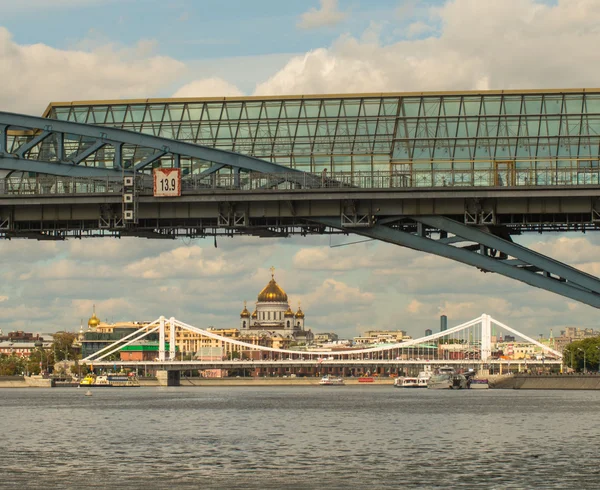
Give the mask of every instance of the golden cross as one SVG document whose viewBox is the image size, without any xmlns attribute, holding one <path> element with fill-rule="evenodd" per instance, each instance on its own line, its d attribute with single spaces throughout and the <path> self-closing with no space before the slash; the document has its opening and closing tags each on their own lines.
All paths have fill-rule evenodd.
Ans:
<svg viewBox="0 0 600 490">
<path fill-rule="evenodd" d="M 274 273 L 275 269 L 272 265 L 270 268 L 270 269 L 272 276 L 273 279 L 274 277 Z"/>
</svg>

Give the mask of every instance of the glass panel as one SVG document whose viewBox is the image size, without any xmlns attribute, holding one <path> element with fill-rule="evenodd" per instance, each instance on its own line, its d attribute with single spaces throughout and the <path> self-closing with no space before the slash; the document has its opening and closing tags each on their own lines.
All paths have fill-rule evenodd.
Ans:
<svg viewBox="0 0 600 490">
<path fill-rule="evenodd" d="M 259 102 L 249 102 L 245 104 L 245 106 L 246 114 L 248 119 L 257 119 L 260 117 L 260 113 L 262 104 Z"/>
<path fill-rule="evenodd" d="M 321 117 L 337 117 L 340 111 L 341 101 L 339 100 L 325 100 L 323 107 L 323 114 L 321 114 Z"/>
<path fill-rule="evenodd" d="M 365 116 L 370 117 L 378 116 L 379 112 L 380 103 L 380 99 L 366 99 L 363 101 L 364 113 Z"/>
<path fill-rule="evenodd" d="M 527 114 L 540 114 L 541 108 L 541 104 L 542 100 L 541 96 L 524 96 L 524 112 Z"/>
<path fill-rule="evenodd" d="M 134 106 L 130 106 L 130 110 L 133 121 L 134 122 L 138 123 L 143 121 L 145 110 L 146 109 L 144 105 L 132 105 Z"/>
<path fill-rule="evenodd" d="M 499 96 L 485 96 L 483 102 L 484 111 L 486 115 L 496 115 L 500 113 L 500 103 L 501 101 Z"/>
<path fill-rule="evenodd" d="M 432 139 L 431 146 L 428 140 L 419 140 L 415 142 L 415 146 L 413 156 L 414 159 L 430 159 L 432 155 L 431 147 L 433 146 L 434 142 Z"/>
<path fill-rule="evenodd" d="M 562 96 L 554 96 L 545 95 L 544 98 L 544 109 L 546 114 L 560 114 L 562 107 Z"/>
<path fill-rule="evenodd" d="M 126 106 L 113 106 L 112 108 L 112 112 L 115 124 L 116 123 L 123 123 L 125 119 Z"/>
<path fill-rule="evenodd" d="M 546 117 L 541 118 L 539 135 L 543 136 L 555 136 L 559 134 L 559 130 L 560 126 L 559 116 L 550 116 Z"/>
<path fill-rule="evenodd" d="M 216 103 L 209 103 L 211 104 L 207 104 L 205 113 L 203 118 L 207 118 L 212 121 L 216 121 L 220 119 L 221 117 L 222 108 L 223 104 L 219 103 L 215 104 Z"/>
<path fill-rule="evenodd" d="M 556 138 L 540 138 L 538 144 L 537 155 L 538 157 L 551 156 L 556 153 Z"/>
<path fill-rule="evenodd" d="M 93 112 L 95 123 L 100 124 L 106 123 L 105 122 L 108 108 L 105 106 L 101 106 L 103 107 L 95 107 L 93 108 Z"/>
<path fill-rule="evenodd" d="M 173 121 L 177 121 L 178 122 L 182 120 L 183 106 L 182 104 L 169 104 L 168 107 L 171 117 L 172 122 Z"/>
<path fill-rule="evenodd" d="M 73 117 L 76 122 L 85 123 L 87 120 L 88 112 L 89 108 L 81 108 L 77 107 L 79 108 L 74 108 L 73 113 Z"/>
<path fill-rule="evenodd" d="M 600 114 L 600 95 L 589 95 L 589 94 L 585 96 L 586 110 L 588 114 L 594 113 L 595 114 Z"/>
<path fill-rule="evenodd" d="M 600 115 L 596 116 L 587 116 L 587 128 L 588 134 L 593 135 L 600 135 Z"/>
<path fill-rule="evenodd" d="M 160 129 L 159 136 L 167 138 L 175 138 L 173 128 L 170 124 L 163 124 Z"/>
<path fill-rule="evenodd" d="M 298 119 L 300 112 L 300 105 L 301 105 L 300 101 L 284 101 L 283 106 L 281 117 L 284 117 Z"/>
<path fill-rule="evenodd" d="M 470 96 L 466 96 L 463 101 L 464 107 L 464 112 L 466 115 L 475 116 L 479 115 L 480 111 L 481 101 L 481 97 L 479 96 L 474 97 Z"/>
<path fill-rule="evenodd" d="M 232 138 L 232 133 L 229 125 L 228 124 L 224 124 L 222 123 L 219 127 L 217 133 L 217 138 L 219 139 L 228 138 Z"/>
<path fill-rule="evenodd" d="M 55 111 L 54 116 L 56 119 L 63 120 L 67 120 L 69 115 L 69 108 L 56 108 Z"/>
<path fill-rule="evenodd" d="M 383 101 L 383 105 L 381 113 L 390 116 L 396 116 L 398 107 L 398 99 L 384 99 Z"/>
<path fill-rule="evenodd" d="M 397 141 L 394 146 L 393 155 L 394 160 L 405 160 L 411 158 L 411 153 L 408 141 Z"/>
<path fill-rule="evenodd" d="M 504 96 L 503 103 L 503 113 L 508 114 L 516 115 L 520 114 L 521 104 L 521 96 Z"/>
<path fill-rule="evenodd" d="M 301 112 L 304 117 L 310 118 L 314 118 L 318 117 L 319 113 L 320 105 L 320 101 L 304 101 L 303 107 Z"/>
<path fill-rule="evenodd" d="M 360 100 L 344 100 L 343 103 L 342 110 L 339 116 L 353 117 L 357 117 L 359 112 Z"/>
<path fill-rule="evenodd" d="M 227 102 L 225 105 L 227 119 L 232 120 L 236 120 L 240 119 L 241 114 L 242 104 L 238 102 Z"/>
<path fill-rule="evenodd" d="M 268 101 L 270 102 L 265 102 L 264 107 L 263 113 L 260 115 L 263 120 L 265 117 L 270 119 L 274 119 L 278 118 L 280 113 L 281 107 L 281 102 L 277 101 L 278 102 L 274 102 Z"/>
<path fill-rule="evenodd" d="M 420 102 L 421 102 L 420 98 L 403 98 L 402 109 L 404 117 L 417 117 L 419 113 Z"/>
<path fill-rule="evenodd" d="M 443 113 L 447 116 L 458 116 L 460 112 L 461 103 L 460 102 L 460 98 L 452 97 L 445 97 L 443 100 Z"/>
<path fill-rule="evenodd" d="M 582 95 L 575 96 L 567 95 L 565 98 L 565 112 L 572 114 L 581 114 L 582 111 L 583 97 Z"/>
<path fill-rule="evenodd" d="M 520 138 L 518 141 L 518 145 L 516 149 L 516 157 L 527 157 L 535 156 L 536 152 L 537 139 L 531 138 Z"/>
<path fill-rule="evenodd" d="M 194 121 L 199 121 L 201 118 L 202 114 L 203 104 L 189 104 L 188 106 L 189 116 L 190 114 L 190 119 Z"/>
<path fill-rule="evenodd" d="M 479 159 L 485 159 L 490 158 L 493 156 L 495 149 L 495 141 L 488 139 L 476 139 L 475 156 Z"/>
</svg>

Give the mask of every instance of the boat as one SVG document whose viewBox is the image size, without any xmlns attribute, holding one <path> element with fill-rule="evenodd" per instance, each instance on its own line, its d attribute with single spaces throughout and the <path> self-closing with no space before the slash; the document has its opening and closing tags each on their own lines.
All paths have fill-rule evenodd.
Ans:
<svg viewBox="0 0 600 490">
<path fill-rule="evenodd" d="M 404 377 L 396 377 L 394 380 L 394 387 L 401 388 L 403 383 Z"/>
<path fill-rule="evenodd" d="M 319 385 L 330 386 L 340 386 L 344 385 L 344 380 L 340 377 L 336 377 L 336 378 L 328 376 L 325 376 L 320 380 Z"/>
<path fill-rule="evenodd" d="M 443 373 L 434 375 L 430 378 L 427 384 L 427 389 L 467 389 L 468 387 L 467 379 L 464 375 L 460 374 Z"/>
<path fill-rule="evenodd" d="M 470 380 L 469 387 L 471 389 L 489 389 L 489 383 L 488 379 L 476 379 L 476 378 Z"/>
<path fill-rule="evenodd" d="M 430 377 L 427 383 L 427 388 L 432 389 L 465 389 L 469 388 L 469 382 L 467 376 L 455 372 L 454 368 L 450 366 L 442 366 L 437 370 L 436 374 Z"/>
<path fill-rule="evenodd" d="M 92 396 L 92 394 L 91 390 L 87 390 L 85 394 L 85 396 Z"/>
<path fill-rule="evenodd" d="M 416 377 L 404 377 L 402 379 L 399 387 L 406 388 L 417 388 L 419 387 L 418 382 L 418 378 Z"/>
<path fill-rule="evenodd" d="M 136 375 L 133 373 L 125 374 L 121 373 L 119 374 L 110 374 L 102 375 L 88 374 L 80 381 L 80 386 L 95 387 L 139 387 L 140 385 L 139 381 Z"/>
</svg>

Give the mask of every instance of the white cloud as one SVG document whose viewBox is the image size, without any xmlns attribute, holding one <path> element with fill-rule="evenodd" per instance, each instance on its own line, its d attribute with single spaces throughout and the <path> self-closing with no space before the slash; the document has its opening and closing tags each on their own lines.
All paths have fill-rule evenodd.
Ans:
<svg viewBox="0 0 600 490">
<path fill-rule="evenodd" d="M 530 0 L 456 0 L 446 2 L 442 7 L 430 10 L 430 19 L 440 26 L 438 36 L 420 40 L 405 40 L 388 43 L 373 40 L 371 36 L 361 39 L 347 35 L 340 37 L 331 47 L 318 49 L 292 58 L 279 72 L 257 86 L 256 94 L 327 93 L 444 90 L 570 87 L 595 87 L 600 73 L 600 52 L 586 48 L 600 43 L 600 2 L 585 0 L 559 1 L 557 5 L 549 5 Z"/>
<path fill-rule="evenodd" d="M 168 85 L 185 72 L 185 64 L 171 58 L 153 54 L 154 45 L 153 41 L 143 40 L 131 47 L 120 47 L 110 44 L 99 45 L 95 40 L 81 42 L 80 46 L 87 46 L 88 50 L 60 50 L 44 44 L 20 45 L 14 42 L 8 30 L 0 26 L 0 64 L 2 68 L 2 89 L 0 93 L 0 106 L 3 110 L 40 115 L 50 101 L 58 101 L 129 98 L 145 98 Z"/>
<path fill-rule="evenodd" d="M 173 95 L 173 97 L 208 97 L 231 96 L 240 96 L 244 95 L 236 86 L 220 78 L 215 77 L 211 77 L 190 82 L 178 89 Z"/>
<path fill-rule="evenodd" d="M 406 31 L 406 37 L 411 38 L 421 36 L 421 35 L 433 32 L 435 28 L 427 23 L 420 21 L 416 21 L 418 22 L 411 23 L 408 27 Z"/>
<path fill-rule="evenodd" d="M 333 26 L 343 21 L 347 17 L 347 13 L 338 11 L 337 0 L 320 0 L 320 9 L 311 8 L 306 12 L 301 15 L 300 20 L 297 25 L 303 29 L 310 29 Z"/>
</svg>

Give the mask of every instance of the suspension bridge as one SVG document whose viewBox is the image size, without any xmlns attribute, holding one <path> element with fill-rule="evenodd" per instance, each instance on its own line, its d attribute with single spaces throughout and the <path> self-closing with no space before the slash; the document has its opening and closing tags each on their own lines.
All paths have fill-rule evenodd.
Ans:
<svg viewBox="0 0 600 490">
<path fill-rule="evenodd" d="M 399 343 L 387 343 L 365 348 L 351 348 L 323 350 L 303 350 L 281 349 L 259 345 L 228 337 L 224 337 L 213 332 L 187 324 L 172 317 L 167 319 L 163 316 L 148 324 L 142 326 L 136 331 L 82 360 L 94 368 L 120 370 L 125 368 L 139 371 L 160 371 L 175 372 L 212 369 L 244 371 L 257 376 L 288 373 L 296 373 L 307 376 L 333 372 L 345 375 L 353 375 L 366 372 L 386 375 L 418 370 L 426 366 L 452 365 L 464 369 L 506 371 L 516 367 L 518 371 L 537 367 L 562 365 L 562 354 L 550 346 L 525 335 L 486 314 L 441 332 Z M 221 356 L 205 359 L 201 357 L 190 360 L 177 359 L 176 338 L 181 332 L 214 340 L 221 346 Z M 115 358 L 122 349 L 140 342 L 152 335 L 159 335 L 157 356 L 150 360 L 128 360 Z M 237 352 L 239 358 L 233 359 L 227 353 Z M 508 342 L 498 341 L 508 336 L 512 340 Z"/>
</svg>

